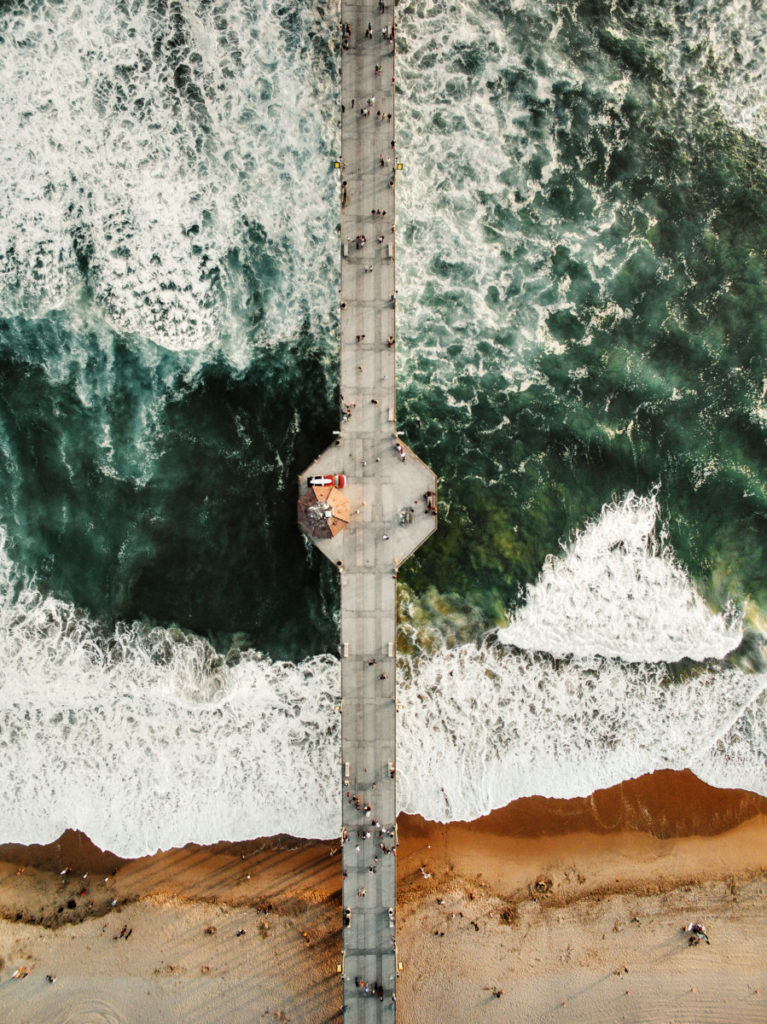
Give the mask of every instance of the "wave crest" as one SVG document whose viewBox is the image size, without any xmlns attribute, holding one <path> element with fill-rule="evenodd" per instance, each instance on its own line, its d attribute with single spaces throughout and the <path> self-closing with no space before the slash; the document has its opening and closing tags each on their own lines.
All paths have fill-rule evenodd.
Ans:
<svg viewBox="0 0 767 1024">
<path fill-rule="evenodd" d="M 604 506 L 600 516 L 579 532 L 560 557 L 548 556 L 537 582 L 528 589 L 524 606 L 514 613 L 508 626 L 498 632 L 500 641 L 525 649 L 544 651 L 556 657 L 613 657 L 629 662 L 674 662 L 688 657 L 699 662 L 708 658 L 722 658 L 741 643 L 741 621 L 711 613 L 670 551 L 655 536 L 658 509 L 656 493 L 643 497 L 630 493 L 622 501 Z"/>
</svg>

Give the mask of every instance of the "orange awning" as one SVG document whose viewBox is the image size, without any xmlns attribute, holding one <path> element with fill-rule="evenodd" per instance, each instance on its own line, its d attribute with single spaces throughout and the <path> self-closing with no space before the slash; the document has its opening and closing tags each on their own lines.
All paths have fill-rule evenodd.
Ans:
<svg viewBox="0 0 767 1024">
<path fill-rule="evenodd" d="M 343 493 L 333 486 L 311 487 L 300 498 L 298 504 L 298 523 L 311 537 L 328 539 L 334 537 L 349 523 L 350 517 L 349 501 Z"/>
</svg>

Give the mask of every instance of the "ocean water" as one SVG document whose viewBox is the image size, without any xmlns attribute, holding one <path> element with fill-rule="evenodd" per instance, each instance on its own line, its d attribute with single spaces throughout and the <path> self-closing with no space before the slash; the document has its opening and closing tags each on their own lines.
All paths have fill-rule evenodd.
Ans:
<svg viewBox="0 0 767 1024">
<path fill-rule="evenodd" d="M 656 768 L 691 768 L 708 783 L 767 792 L 767 530 L 767 14 L 757 2 L 585 3 L 416 0 L 398 5 L 398 347 L 401 427 L 440 477 L 440 531 L 400 573 L 399 794 L 401 808 L 441 821 L 474 818 L 523 795 L 576 796 Z M 0 163 L 0 740 L 5 768 L 0 804 L 0 841 L 47 842 L 70 826 L 124 856 L 180 844 L 278 833 L 327 838 L 338 832 L 339 688 L 337 581 L 295 529 L 296 474 L 326 445 L 337 422 L 338 59 L 339 4 L 274 3 L 269 0 L 96 0 L 86 8 L 47 0 L 8 0 L 0 6 L 0 80 L 5 98 Z"/>
</svg>

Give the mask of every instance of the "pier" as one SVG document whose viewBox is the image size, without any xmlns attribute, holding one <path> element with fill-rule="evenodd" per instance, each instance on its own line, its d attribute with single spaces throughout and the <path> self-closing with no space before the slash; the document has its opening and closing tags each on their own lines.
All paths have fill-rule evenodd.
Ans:
<svg viewBox="0 0 767 1024">
<path fill-rule="evenodd" d="M 342 6 L 342 82 L 340 358 L 341 425 L 337 440 L 309 466 L 299 479 L 299 523 L 340 572 L 341 608 L 342 762 L 338 768 L 342 810 L 343 993 L 344 1021 L 362 1024 L 395 1020 L 397 970 L 396 935 L 396 583 L 399 567 L 436 529 L 436 478 L 397 433 L 395 363 L 396 356 L 395 203 L 397 164 L 395 125 L 395 33 L 393 1 L 344 2 Z"/>
</svg>

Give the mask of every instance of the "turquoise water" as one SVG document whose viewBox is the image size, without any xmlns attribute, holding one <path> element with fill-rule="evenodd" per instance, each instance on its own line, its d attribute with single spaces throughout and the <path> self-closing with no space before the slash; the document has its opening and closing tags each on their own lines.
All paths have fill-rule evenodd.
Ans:
<svg viewBox="0 0 767 1024">
<path fill-rule="evenodd" d="M 398 5 L 398 329 L 399 417 L 408 441 L 440 476 L 440 531 L 401 572 L 403 683 L 438 695 L 456 671 L 463 710 L 471 706 L 472 680 L 497 671 L 501 747 L 526 735 L 507 690 L 564 687 L 572 702 L 540 742 L 543 765 L 575 720 L 588 720 L 590 679 L 621 677 L 626 721 L 640 723 L 679 662 L 710 701 L 712 720 L 701 727 L 728 766 L 710 780 L 767 790 L 761 644 L 767 598 L 767 90 L 767 15 L 751 3 L 515 4 L 487 1 Z M 7 750 L 20 726 L 12 714 L 42 679 L 59 695 L 121 687 L 140 675 L 149 693 L 177 692 L 162 672 L 192 651 L 194 700 L 240 696 L 254 668 L 267 691 L 289 675 L 293 709 L 326 674 L 327 706 L 309 715 L 295 749 L 305 749 L 310 728 L 332 737 L 337 635 L 337 583 L 294 526 L 297 473 L 327 444 L 337 423 L 337 297 L 338 5 L 125 1 L 69 11 L 56 2 L 7 2 L 0 12 L 0 63 L 8 126 L 0 142 L 0 499 L 5 582 Z M 475 802 L 422 793 L 400 772 L 409 807 L 434 816 L 472 816 L 523 792 L 561 793 L 566 770 L 486 785 L 477 753 Z M 672 761 L 682 740 L 658 737 L 645 761 L 600 768 L 617 723 L 578 744 L 578 792 Z M 464 727 L 413 707 L 411 734 L 438 730 L 460 747 Z M 62 741 L 42 707 L 31 749 Z M 11 838 L 36 831 L 12 803 L 3 815 Z M 583 592 L 609 594 L 614 621 L 606 632 L 604 608 L 578 600 Z M 570 668 L 555 672 L 561 657 L 609 660 Z M 234 833 L 211 814 L 208 838 Z M 331 737 L 318 776 L 334 770 Z M 507 648 L 482 646 L 496 626 Z M 252 724 L 261 714 L 246 703 L 236 712 Z M 273 827 L 250 817 L 245 834 Z"/>
</svg>

